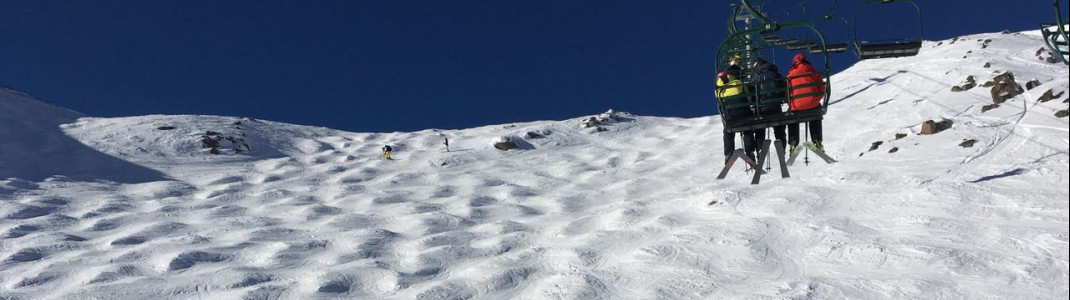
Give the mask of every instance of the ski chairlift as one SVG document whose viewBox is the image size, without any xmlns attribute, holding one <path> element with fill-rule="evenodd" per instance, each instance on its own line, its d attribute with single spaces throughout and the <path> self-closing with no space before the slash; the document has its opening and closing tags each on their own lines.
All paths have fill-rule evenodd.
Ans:
<svg viewBox="0 0 1070 300">
<path fill-rule="evenodd" d="M 817 46 L 817 43 L 814 41 L 796 41 L 798 42 L 790 43 L 786 44 L 785 46 L 787 50 L 805 50 L 809 51 L 810 48 L 813 48 Z"/>
<path fill-rule="evenodd" d="M 778 47 L 791 47 L 787 45 L 782 46 L 764 41 L 761 36 L 772 37 L 777 32 L 791 28 L 807 29 L 815 33 L 818 39 L 814 41 L 814 47 L 825 50 L 827 49 L 823 36 L 811 23 L 802 22 L 775 23 L 768 19 L 758 18 L 763 21 L 761 27 L 743 30 L 735 30 L 718 46 L 717 67 L 722 70 L 727 69 L 734 59 L 743 59 L 738 64 L 742 70 L 742 86 L 725 86 L 725 88 L 743 88 L 744 92 L 718 101 L 718 111 L 723 113 L 732 109 L 748 108 L 752 110 L 773 105 L 787 105 L 791 97 L 771 97 L 759 98 L 758 95 L 778 93 L 789 94 L 787 88 L 771 91 L 759 91 L 755 88 L 764 82 L 757 82 L 753 80 L 755 73 L 751 68 L 757 58 L 755 53 Z M 820 51 L 824 63 L 823 68 L 816 65 L 824 83 L 813 83 L 826 85 L 820 108 L 806 111 L 788 112 L 773 115 L 757 113 L 752 116 L 731 118 L 721 118 L 728 132 L 738 132 L 821 119 L 826 110 L 831 89 L 828 86 L 830 69 L 827 51 Z M 742 0 L 746 6 L 748 0 Z M 799 95 L 798 97 L 813 95 Z M 756 103 L 753 99 L 758 99 Z"/>
<path fill-rule="evenodd" d="M 867 0 L 855 7 L 852 23 L 852 27 L 854 30 L 854 51 L 860 60 L 871 59 L 888 58 L 914 56 L 918 54 L 922 45 L 923 33 L 921 13 L 920 7 L 913 0 Z M 914 6 L 918 13 L 919 32 L 917 37 L 912 39 L 902 39 L 875 41 L 864 41 L 858 38 L 857 31 L 858 9 L 863 6 L 873 4 L 890 4 L 892 3 L 908 3 Z"/>
<path fill-rule="evenodd" d="M 1056 19 L 1057 24 L 1041 24 L 1041 31 L 1047 46 L 1055 56 L 1059 60 L 1065 64 L 1070 65 L 1070 58 L 1068 58 L 1068 53 L 1070 53 L 1070 47 L 1068 47 L 1068 38 L 1067 27 L 1070 22 L 1066 19 L 1063 19 L 1059 5 L 1059 0 L 1053 0 L 1055 9 Z M 1051 27 L 1056 27 L 1056 29 L 1052 31 Z"/>
<path fill-rule="evenodd" d="M 790 50 L 806 49 L 812 55 L 818 55 L 823 53 L 836 54 L 842 54 L 847 50 L 849 43 L 844 42 L 832 43 L 825 42 L 825 47 L 820 47 L 815 40 L 804 40 L 784 39 L 779 36 L 771 34 L 763 34 L 761 38 L 772 44 L 779 46 L 786 46 Z M 851 25 L 847 24 L 847 20 L 842 17 L 832 15 L 832 11 L 836 11 L 836 0 L 832 0 L 826 13 L 814 19 L 807 16 L 807 2 L 803 2 L 796 4 L 797 8 L 801 10 L 801 17 L 796 20 L 804 21 L 812 19 L 815 25 L 817 21 L 825 21 L 837 19 L 843 22 L 844 31 L 848 34 L 844 36 L 851 36 Z"/>
<path fill-rule="evenodd" d="M 756 12 L 747 0 L 743 0 L 742 8 L 746 8 L 761 24 L 757 28 L 737 29 L 734 22 L 730 22 L 730 35 L 719 45 L 716 64 L 720 70 L 726 70 L 733 64 L 740 67 L 739 81 L 735 84 L 723 83 L 717 90 L 740 89 L 740 94 L 718 98 L 717 105 L 726 134 L 733 134 L 750 130 L 762 130 L 777 126 L 821 120 L 826 112 L 831 89 L 829 85 L 830 66 L 827 48 L 823 35 L 810 22 L 794 22 L 776 23 Z M 753 69 L 754 63 L 759 57 L 758 53 L 765 51 L 775 51 L 776 47 L 794 48 L 787 43 L 778 44 L 769 40 L 780 39 L 775 37 L 777 32 L 797 28 L 813 31 L 817 39 L 800 50 L 814 47 L 824 50 L 817 52 L 823 57 L 824 67 L 815 71 L 821 74 L 821 81 L 794 87 L 799 88 L 821 85 L 825 85 L 825 91 L 791 96 L 791 89 L 786 82 L 792 78 L 758 80 L 757 71 Z M 794 111 L 779 108 L 785 107 L 795 98 L 815 96 L 819 92 L 822 99 L 818 108 L 801 111 Z M 780 161 L 782 177 L 789 177 L 785 160 L 783 143 L 776 143 L 776 148 Z M 767 139 L 763 143 L 758 159 L 759 166 L 765 163 L 772 141 Z M 757 184 L 763 172 L 758 169 L 751 184 Z M 717 179 L 723 179 L 731 166 L 730 162 Z M 733 5 L 733 21 L 742 7 Z M 783 86 L 769 90 L 759 90 L 764 86 Z M 765 112 L 770 107 L 776 107 L 776 113 Z M 733 158 L 741 156 L 743 151 L 737 150 Z M 772 84 L 776 80 L 782 80 L 783 85 Z M 774 59 L 765 59 L 771 63 Z M 739 114 L 733 112 L 744 112 Z"/>
<path fill-rule="evenodd" d="M 825 52 L 832 53 L 845 53 L 848 47 L 846 42 L 842 42 L 840 43 L 835 43 L 827 44 L 825 50 L 815 46 L 808 47 L 808 51 L 812 54 L 820 54 Z"/>
</svg>

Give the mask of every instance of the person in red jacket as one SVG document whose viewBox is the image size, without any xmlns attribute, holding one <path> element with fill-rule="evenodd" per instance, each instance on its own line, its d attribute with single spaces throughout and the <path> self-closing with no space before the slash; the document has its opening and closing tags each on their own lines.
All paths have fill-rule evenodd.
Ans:
<svg viewBox="0 0 1070 300">
<path fill-rule="evenodd" d="M 825 94 L 825 85 L 821 76 L 802 53 L 794 55 L 792 66 L 787 75 L 790 94 L 790 100 L 789 107 L 791 111 L 801 111 L 813 109 L 820 109 L 821 102 Z M 822 143 L 822 129 L 821 120 L 808 121 L 810 137 L 815 147 L 819 150 L 824 151 Z M 799 123 L 788 124 L 787 133 L 790 152 L 794 152 L 799 142 Z"/>
</svg>

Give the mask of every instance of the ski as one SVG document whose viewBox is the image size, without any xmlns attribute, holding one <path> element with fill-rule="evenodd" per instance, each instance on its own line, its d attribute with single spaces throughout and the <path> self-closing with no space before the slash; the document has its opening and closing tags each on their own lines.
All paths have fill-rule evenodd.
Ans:
<svg viewBox="0 0 1070 300">
<path fill-rule="evenodd" d="M 790 176 L 787 166 L 788 166 L 785 160 L 785 143 L 782 139 L 775 142 L 775 143 L 779 164 L 781 170 L 782 178 L 789 178 Z"/>
<path fill-rule="evenodd" d="M 795 151 L 790 154 L 790 157 L 787 162 L 789 166 L 793 165 L 798 155 L 802 153 L 804 150 L 808 150 L 814 153 L 820 157 L 824 161 L 829 164 L 839 162 L 829 156 L 823 151 L 815 147 L 811 142 L 806 142 L 799 146 L 801 147 L 796 147 Z"/>
<path fill-rule="evenodd" d="M 756 172 L 753 177 L 751 184 L 759 184 L 760 180 L 760 176 L 763 175 L 761 168 L 762 165 L 764 165 L 768 155 L 771 142 L 770 140 L 765 140 L 762 144 L 761 149 L 759 152 L 758 157 L 759 161 L 757 163 L 755 168 Z"/>
<path fill-rule="evenodd" d="M 727 174 L 734 164 L 737 159 L 741 156 L 746 157 L 743 154 L 743 150 L 739 149 L 736 149 L 726 162 L 723 169 L 719 174 L 716 179 L 718 180 L 722 180 L 726 178 Z"/>
</svg>

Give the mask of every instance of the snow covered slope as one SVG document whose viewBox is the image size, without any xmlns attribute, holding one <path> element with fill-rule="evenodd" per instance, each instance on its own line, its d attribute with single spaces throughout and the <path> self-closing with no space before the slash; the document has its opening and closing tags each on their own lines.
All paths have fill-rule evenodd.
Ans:
<svg viewBox="0 0 1070 300">
<path fill-rule="evenodd" d="M 795 164 L 791 179 L 770 175 L 754 186 L 739 165 L 724 181 L 713 180 L 722 163 L 720 117 L 681 119 L 609 113 L 589 118 L 405 133 L 356 133 L 242 118 L 201 116 L 146 116 L 122 118 L 87 118 L 8 91 L 0 91 L 0 138 L 4 138 L 0 163 L 0 298 L 23 299 L 277 299 L 355 298 L 364 299 L 822 299 L 863 298 L 1064 299 L 1068 297 L 1070 165 L 1067 118 L 1054 115 L 1067 107 L 1065 93 L 1053 101 L 1036 101 L 1046 90 L 1068 91 L 1067 66 L 1042 62 L 1035 52 L 1044 46 L 1038 32 L 1014 34 L 983 34 L 927 44 L 918 57 L 864 61 L 832 78 L 833 102 L 825 122 L 826 148 L 840 163 Z M 970 75 L 980 84 L 1010 70 L 1021 84 L 1036 78 L 1039 85 L 983 113 L 981 107 L 992 103 L 988 87 L 951 92 Z M 950 120 L 952 128 L 933 135 L 920 135 L 921 122 Z M 521 150 L 499 151 L 492 144 L 503 139 L 517 141 Z M 395 161 L 379 159 L 379 148 L 393 145 Z M 47 149 L 56 160 L 41 159 L 30 149 Z M 91 165 L 71 174 L 66 165 Z M 450 138 L 450 153 L 441 143 Z M 37 143 L 39 134 L 52 142 Z"/>
<path fill-rule="evenodd" d="M 59 176 L 80 180 L 106 180 L 131 183 L 160 180 L 166 177 L 157 171 L 130 163 L 101 153 L 84 145 L 61 130 L 61 125 L 73 123 L 81 114 L 43 101 L 7 88 L 0 86 L 0 179 L 12 177 L 35 181 L 54 176 Z"/>
</svg>

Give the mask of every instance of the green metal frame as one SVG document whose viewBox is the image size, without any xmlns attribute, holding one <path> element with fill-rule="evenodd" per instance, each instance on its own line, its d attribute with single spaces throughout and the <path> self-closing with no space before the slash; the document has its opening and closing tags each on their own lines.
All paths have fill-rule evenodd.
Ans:
<svg viewBox="0 0 1070 300">
<path fill-rule="evenodd" d="M 1068 39 L 1068 34 L 1066 30 L 1067 25 L 1070 21 L 1063 19 L 1058 0 L 1053 0 L 1055 9 L 1057 31 L 1052 31 L 1047 28 L 1051 26 L 1042 25 L 1041 30 L 1047 47 L 1055 54 L 1057 59 L 1066 64 L 1070 65 L 1070 60 L 1067 56 L 1070 49 L 1067 44 L 1070 39 Z"/>
<path fill-rule="evenodd" d="M 753 72 L 750 67 L 756 53 L 766 50 L 773 50 L 775 56 L 775 47 L 781 47 L 764 40 L 763 35 L 768 35 L 790 28 L 801 28 L 810 30 L 818 37 L 817 44 L 820 48 L 824 66 L 819 72 L 822 78 L 822 83 L 826 86 L 819 109 L 797 112 L 790 111 L 775 115 L 763 115 L 758 108 L 769 105 L 781 105 L 789 101 L 791 97 L 780 97 L 765 99 L 756 103 L 748 100 L 754 98 L 763 91 L 757 91 L 747 88 L 738 96 L 727 99 L 718 99 L 718 108 L 726 132 L 737 132 L 822 119 L 826 111 L 831 92 L 829 76 L 831 69 L 824 36 L 813 24 L 806 22 L 793 22 L 777 23 L 767 18 L 752 6 L 748 0 L 741 0 L 742 6 L 733 5 L 733 11 L 729 21 L 729 36 L 719 45 L 715 63 L 719 70 L 727 69 L 730 58 L 738 54 L 743 60 L 740 66 L 744 72 L 741 79 L 745 87 L 756 86 L 760 83 L 753 82 Z M 749 14 L 759 21 L 760 25 L 756 28 L 740 30 L 735 25 L 735 19 L 742 9 L 746 9 Z M 754 108 L 755 116 L 731 119 L 724 117 L 729 109 L 746 108 Z"/>
<path fill-rule="evenodd" d="M 909 0 L 866 0 L 855 7 L 852 17 L 852 22 L 854 45 L 853 49 L 856 55 L 861 59 L 899 57 L 916 55 L 921 46 L 924 37 L 924 33 L 921 9 L 916 2 Z M 919 31 L 917 39 L 907 39 L 891 41 L 884 41 L 876 43 L 863 42 L 858 36 L 857 24 L 859 8 L 867 5 L 876 4 L 889 4 L 891 3 L 907 3 L 914 6 L 918 14 L 918 24 Z M 873 55 L 866 53 L 874 49 L 886 50 L 890 53 L 884 54 Z"/>
<path fill-rule="evenodd" d="M 800 40 L 775 36 L 763 36 L 763 39 L 777 46 L 781 46 L 788 45 L 787 50 L 807 50 L 811 55 L 821 54 L 823 50 L 829 53 L 840 53 L 847 52 L 850 48 L 851 29 L 850 25 L 846 19 L 832 14 L 836 7 L 837 1 L 831 0 L 831 3 L 827 11 L 816 18 L 812 18 L 806 17 L 808 9 L 807 2 L 802 2 L 793 7 L 801 10 L 801 18 L 791 20 L 803 22 L 809 21 L 813 23 L 824 21 L 838 20 L 842 22 L 845 30 L 847 34 L 844 38 L 844 42 L 826 43 L 826 49 L 819 49 L 816 41 L 804 39 Z"/>
</svg>

